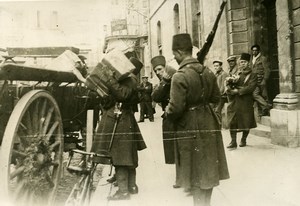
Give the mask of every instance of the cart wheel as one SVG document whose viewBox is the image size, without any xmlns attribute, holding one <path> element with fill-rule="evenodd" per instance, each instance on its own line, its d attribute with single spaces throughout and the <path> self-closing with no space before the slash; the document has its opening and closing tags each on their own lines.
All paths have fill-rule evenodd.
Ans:
<svg viewBox="0 0 300 206">
<path fill-rule="evenodd" d="M 47 92 L 43 90 L 32 90 L 26 94 L 19 100 L 10 117 L 3 137 L 1 148 L 1 163 L 0 174 L 3 181 L 0 185 L 4 185 L 4 191 L 12 202 L 17 205 L 50 205 L 54 200 L 62 168 L 63 152 L 63 130 L 61 117 L 58 105 L 53 97 Z"/>
</svg>

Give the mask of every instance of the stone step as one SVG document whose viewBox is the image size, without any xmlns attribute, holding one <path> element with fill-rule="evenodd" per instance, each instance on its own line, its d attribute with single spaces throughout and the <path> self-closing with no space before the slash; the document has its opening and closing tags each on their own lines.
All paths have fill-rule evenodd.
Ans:
<svg viewBox="0 0 300 206">
<path fill-rule="evenodd" d="M 251 134 L 261 137 L 270 138 L 271 136 L 271 130 L 270 126 L 266 126 L 262 124 L 258 123 L 257 122 L 257 127 L 250 130 L 250 134 Z"/>
<path fill-rule="evenodd" d="M 262 124 L 262 125 L 270 127 L 271 125 L 270 120 L 270 116 L 262 116 L 260 120 L 260 124 Z"/>
</svg>

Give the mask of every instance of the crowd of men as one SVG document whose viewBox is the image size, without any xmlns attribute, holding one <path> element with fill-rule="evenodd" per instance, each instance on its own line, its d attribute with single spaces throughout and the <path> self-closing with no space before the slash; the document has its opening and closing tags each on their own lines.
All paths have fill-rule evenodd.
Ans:
<svg viewBox="0 0 300 206">
<path fill-rule="evenodd" d="M 257 44 L 251 47 L 252 54 L 242 53 L 239 59 L 235 56 L 229 56 L 227 60 L 229 67 L 227 73 L 223 69 L 223 62 L 219 60 L 212 61 L 215 72 L 200 63 L 198 59 L 192 57 L 192 41 L 189 34 L 184 33 L 173 36 L 172 49 L 174 57 L 180 67 L 176 69 L 166 63 L 165 57 L 160 55 L 151 59 L 152 68 L 159 80 L 159 84 L 153 87 L 146 76 L 142 76 L 142 83 L 138 83 L 137 76 L 143 65 L 137 58 L 129 58 L 136 70 L 120 81 L 108 70 L 101 73 L 101 82 L 105 84 L 108 90 L 108 96 L 103 97 L 102 106 L 103 110 L 102 115 L 94 140 L 92 151 L 99 153 L 106 151 L 110 153 L 115 171 L 115 178 L 108 180 L 111 182 L 116 181 L 119 188 L 116 193 L 108 197 L 111 200 L 129 200 L 130 195 L 139 193 L 136 181 L 136 169 L 138 165 L 138 151 L 143 150 L 146 146 L 134 116 L 137 104 L 140 103 L 140 118 L 138 122 L 143 122 L 146 117 L 152 122 L 154 118 L 153 101 L 161 105 L 163 112 L 162 119 L 163 143 L 165 164 L 176 164 L 176 176 L 173 188 L 183 188 L 186 193 L 193 196 L 194 206 L 209 206 L 213 188 L 218 185 L 220 180 L 228 179 L 229 175 L 223 143 L 221 130 L 222 124 L 222 109 L 227 102 L 227 120 L 232 140 L 227 148 L 232 149 L 237 148 L 237 132 L 243 132 L 239 147 L 245 147 L 248 134 L 250 129 L 256 127 L 253 104 L 256 100 L 261 115 L 268 115 L 269 107 L 266 97 L 266 82 L 269 76 L 269 70 L 266 58 L 260 52 L 260 48 Z M 96 82 L 91 80 L 92 76 L 83 77 L 78 70 L 74 70 L 74 74 L 92 90 L 100 86 Z"/>
</svg>

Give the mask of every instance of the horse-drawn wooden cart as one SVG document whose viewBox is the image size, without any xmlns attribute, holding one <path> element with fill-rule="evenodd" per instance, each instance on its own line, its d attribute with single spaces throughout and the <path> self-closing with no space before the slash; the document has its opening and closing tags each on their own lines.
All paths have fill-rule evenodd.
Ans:
<svg viewBox="0 0 300 206">
<path fill-rule="evenodd" d="M 61 173 L 63 161 L 63 152 L 77 144 L 80 136 L 84 136 L 87 120 L 87 110 L 93 110 L 96 118 L 98 111 L 98 97 L 92 92 L 81 86 L 71 71 L 62 71 L 22 65 L 14 63 L 3 63 L 0 67 L 0 176 L 2 179 L 0 186 L 0 202 L 8 197 L 15 203 L 23 205 L 48 205 L 52 203 L 54 199 Z M 95 120 L 89 123 L 95 126 Z"/>
</svg>

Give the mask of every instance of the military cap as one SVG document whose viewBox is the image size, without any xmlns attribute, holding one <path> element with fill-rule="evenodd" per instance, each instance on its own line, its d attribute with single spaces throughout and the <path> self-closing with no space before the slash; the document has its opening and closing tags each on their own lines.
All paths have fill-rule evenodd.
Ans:
<svg viewBox="0 0 300 206">
<path fill-rule="evenodd" d="M 166 61 L 164 56 L 156 56 L 152 58 L 151 61 L 152 67 L 154 68 L 159 65 L 164 66 L 166 65 Z"/>
<path fill-rule="evenodd" d="M 215 63 L 219 63 L 221 66 L 223 63 L 223 62 L 219 60 L 215 60 L 214 59 L 213 64 Z"/>
<path fill-rule="evenodd" d="M 230 61 L 236 61 L 236 56 L 232 56 L 234 55 L 230 56 L 227 58 L 228 63 Z"/>
<path fill-rule="evenodd" d="M 245 60 L 249 62 L 251 57 L 252 56 L 248 53 L 242 53 L 240 59 L 241 60 Z"/>
<path fill-rule="evenodd" d="M 129 59 L 131 63 L 135 66 L 135 69 L 131 72 L 136 75 L 139 74 L 139 73 L 141 70 L 143 66 L 143 63 L 136 58 L 134 57 L 130 57 L 130 59 Z"/>
<path fill-rule="evenodd" d="M 190 34 L 186 33 L 180 33 L 182 34 L 177 34 L 173 36 L 172 49 L 173 50 L 192 50 L 193 47 L 191 38 Z"/>
</svg>

